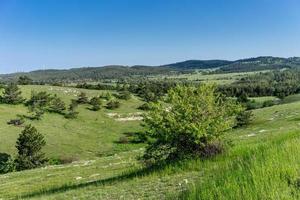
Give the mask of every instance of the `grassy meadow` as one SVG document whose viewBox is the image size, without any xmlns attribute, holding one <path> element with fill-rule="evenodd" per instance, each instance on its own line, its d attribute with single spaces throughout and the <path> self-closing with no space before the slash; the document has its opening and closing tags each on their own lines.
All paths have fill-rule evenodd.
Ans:
<svg viewBox="0 0 300 200">
<path fill-rule="evenodd" d="M 136 108 L 144 102 L 135 97 L 130 100 L 122 102 L 121 107 L 113 111 L 103 108 L 98 112 L 87 110 L 88 105 L 79 105 L 79 118 L 71 120 L 57 114 L 46 113 L 40 121 L 25 121 L 33 124 L 45 136 L 47 144 L 44 150 L 48 157 L 72 157 L 75 161 L 69 164 L 52 166 L 31 170 L 0 175 L 0 198 L 5 199 L 117 199 L 296 199 L 300 196 L 297 181 L 300 176 L 299 172 L 300 166 L 299 148 L 300 134 L 300 102 L 291 97 L 293 101 L 278 105 L 254 110 L 254 117 L 252 122 L 249 126 L 235 129 L 227 133 L 227 138 L 232 141 L 232 146 L 226 153 L 207 160 L 189 160 L 152 170 L 145 169 L 137 159 L 143 152 L 144 144 L 121 144 L 116 141 L 127 132 L 141 131 L 140 121 L 120 121 L 108 113 L 117 113 L 121 116 L 127 116 L 141 111 Z M 23 128 L 6 125 L 7 120 L 14 118 L 17 114 L 27 114 L 27 108 L 23 106 L 6 105 L 2 104 L 0 108 L 1 138 L 0 152 L 15 153 L 14 145 L 17 137 Z M 107 91 L 89 90 L 48 86 L 21 86 L 23 95 L 28 98 L 32 90 L 39 91 L 46 91 L 57 95 L 67 102 L 76 97 L 77 92 L 84 91 L 91 97 Z M 255 101 L 271 100 L 275 97 L 264 97 L 260 99 L 255 97 Z"/>
<path fill-rule="evenodd" d="M 142 103 L 137 97 L 134 97 L 127 101 L 121 101 L 121 107 L 113 111 L 103 108 L 97 112 L 89 110 L 89 105 L 80 105 L 78 109 L 79 115 L 77 119 L 66 119 L 62 115 L 51 113 L 45 113 L 41 120 L 27 120 L 25 124 L 33 124 L 45 137 L 47 144 L 44 150 L 48 157 L 59 158 L 63 158 L 75 160 L 87 159 L 101 156 L 115 154 L 113 153 L 139 148 L 140 144 L 119 144 L 118 140 L 126 133 L 139 131 L 141 128 L 138 121 L 119 121 L 109 115 L 109 113 L 117 113 L 124 114 L 124 117 L 132 115 L 133 113 L 142 112 L 136 108 Z M 15 153 L 15 142 L 23 127 L 17 127 L 7 124 L 8 120 L 15 119 L 18 114 L 30 115 L 27 108 L 22 105 L 12 105 L 0 104 L 0 121 L 1 125 L 0 138 L 6 138 L 0 141 L 0 152 Z M 45 91 L 49 93 L 56 94 L 65 101 L 67 105 L 70 103 L 71 99 L 76 99 L 79 92 L 84 91 L 89 97 L 98 96 L 102 93 L 108 91 L 88 90 L 80 89 L 49 86 L 21 86 L 23 97 L 29 98 L 32 91 Z"/>
</svg>

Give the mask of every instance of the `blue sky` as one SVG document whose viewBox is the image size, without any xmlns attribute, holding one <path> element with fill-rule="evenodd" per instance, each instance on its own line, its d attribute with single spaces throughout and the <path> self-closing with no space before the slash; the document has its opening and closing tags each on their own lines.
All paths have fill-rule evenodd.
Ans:
<svg viewBox="0 0 300 200">
<path fill-rule="evenodd" d="M 137 64 L 154 65 L 170 63 L 190 59 L 235 59 L 263 55 L 284 56 L 282 57 L 300 56 L 300 1 L 296 0 L 0 0 L 0 73 L 5 73 L 47 68 L 65 68 L 87 66 L 99 66 L 113 64 L 133 65 Z"/>
</svg>

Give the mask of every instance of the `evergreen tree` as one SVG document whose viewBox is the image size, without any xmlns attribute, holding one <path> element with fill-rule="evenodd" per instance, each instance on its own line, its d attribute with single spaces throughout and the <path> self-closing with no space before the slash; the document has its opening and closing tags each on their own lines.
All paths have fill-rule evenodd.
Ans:
<svg viewBox="0 0 300 200">
<path fill-rule="evenodd" d="M 22 103 L 24 99 L 22 98 L 20 89 L 19 88 L 16 83 L 10 83 L 5 87 L 3 95 L 1 98 L 1 102 L 8 104 L 17 104 Z"/>
<path fill-rule="evenodd" d="M 39 133 L 36 128 L 28 124 L 19 136 L 18 140 L 17 138 L 16 146 L 18 153 L 17 157 L 15 161 L 16 165 L 16 168 L 18 171 L 22 170 L 31 169 L 42 166 L 46 161 L 44 153 L 42 153 L 42 149 L 45 145 L 46 143 L 42 134 Z"/>
<path fill-rule="evenodd" d="M 76 110 L 78 106 L 78 104 L 76 100 L 72 100 L 70 106 L 69 104 L 68 112 L 65 116 L 66 118 L 71 119 L 77 118 L 78 114 L 79 114 Z"/>
<path fill-rule="evenodd" d="M 92 105 L 92 109 L 91 107 L 92 110 L 96 111 L 100 110 L 101 106 L 101 99 L 98 97 L 94 97 L 90 100 L 90 104 Z"/>
<path fill-rule="evenodd" d="M 63 102 L 60 98 L 55 95 L 51 101 L 50 100 L 50 104 L 48 110 L 51 112 L 59 113 L 63 113 L 63 112 L 66 108 L 64 101 Z"/>
<path fill-rule="evenodd" d="M 86 94 L 87 93 L 81 92 L 78 97 L 77 102 L 77 103 L 81 104 L 85 104 L 89 102 L 88 99 L 88 98 Z"/>
<path fill-rule="evenodd" d="M 33 80 L 31 79 L 27 76 L 20 76 L 18 80 L 18 84 L 21 85 L 29 85 L 33 83 Z"/>
</svg>

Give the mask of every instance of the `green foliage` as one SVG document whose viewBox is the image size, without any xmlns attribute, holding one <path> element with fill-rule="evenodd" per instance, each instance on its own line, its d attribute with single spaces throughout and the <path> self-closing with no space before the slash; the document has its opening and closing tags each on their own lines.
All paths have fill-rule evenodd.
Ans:
<svg viewBox="0 0 300 200">
<path fill-rule="evenodd" d="M 19 117 L 21 118 L 13 119 L 9 120 L 7 123 L 7 124 L 16 126 L 20 126 L 20 125 L 24 124 L 25 120 L 24 121 L 24 117 Z"/>
<path fill-rule="evenodd" d="M 142 104 L 142 105 L 137 108 L 141 110 L 147 111 L 151 109 L 151 107 L 150 103 L 146 103 Z"/>
<path fill-rule="evenodd" d="M 111 109 L 111 110 L 119 108 L 121 104 L 119 103 L 121 102 L 114 100 L 112 100 L 108 102 L 106 106 L 107 109 Z"/>
<path fill-rule="evenodd" d="M 120 93 L 117 95 L 116 94 L 117 98 L 125 100 L 127 100 L 131 99 L 131 93 L 129 91 L 125 90 L 125 91 L 118 92 Z"/>
<path fill-rule="evenodd" d="M 81 92 L 78 97 L 77 102 L 79 104 L 87 104 L 89 101 L 87 96 L 86 93 L 82 92 Z"/>
<path fill-rule="evenodd" d="M 76 111 L 76 110 L 78 106 L 78 104 L 76 100 L 72 100 L 70 104 L 68 109 L 68 113 L 66 115 L 65 113 L 65 118 L 69 119 L 73 119 L 77 118 L 77 117 L 79 113 L 79 112 Z"/>
<path fill-rule="evenodd" d="M 90 103 L 92 106 L 91 110 L 97 111 L 101 109 L 101 106 L 102 102 L 100 98 L 98 97 L 93 97 L 90 101 Z"/>
<path fill-rule="evenodd" d="M 102 93 L 100 96 L 100 98 L 104 99 L 108 101 L 109 101 L 113 98 L 113 94 L 112 96 L 111 92 L 105 92 L 107 93 Z"/>
<path fill-rule="evenodd" d="M 236 122 L 237 120 L 236 127 L 240 127 L 249 125 L 251 123 L 253 116 L 253 115 L 252 111 L 248 111 L 242 110 L 244 111 L 239 112 L 237 116 L 236 117 Z"/>
<path fill-rule="evenodd" d="M 9 154 L 4 153 L 0 153 L 0 174 L 3 174 L 11 172 L 15 170 L 15 166 L 14 162 L 12 158 Z"/>
<path fill-rule="evenodd" d="M 18 79 L 18 84 L 21 85 L 29 85 L 33 83 L 33 80 L 27 76 L 25 74 L 24 76 L 20 76 Z"/>
<path fill-rule="evenodd" d="M 203 84 L 198 87 L 177 86 L 169 91 L 164 102 L 153 103 L 152 108 L 144 117 L 144 124 L 148 129 L 148 134 L 156 140 L 148 146 L 144 159 L 152 163 L 161 162 L 161 159 L 168 161 L 179 159 L 190 156 L 200 155 L 202 150 L 213 141 L 218 139 L 224 132 L 234 127 L 236 114 L 241 110 L 241 106 L 232 100 L 224 98 L 221 94 L 217 93 L 215 85 L 207 85 Z"/>
<path fill-rule="evenodd" d="M 261 107 L 268 107 L 273 106 L 277 103 L 273 100 L 267 100 L 263 102 L 263 106 Z"/>
<path fill-rule="evenodd" d="M 56 96 L 58 95 L 55 95 L 50 102 L 48 110 L 51 112 L 53 112 L 57 113 L 62 114 L 65 109 L 66 111 L 66 106 L 64 101 L 63 101 L 58 97 Z"/>
<path fill-rule="evenodd" d="M 1 97 L 1 101 L 2 103 L 11 104 L 18 104 L 23 102 L 24 100 L 21 95 L 21 93 L 22 93 L 17 85 L 18 84 L 13 83 L 9 83 L 5 88 L 2 96 Z"/>
<path fill-rule="evenodd" d="M 23 170 L 30 169 L 42 166 L 45 162 L 46 160 L 44 155 L 41 151 L 43 147 L 44 147 L 46 143 L 42 134 L 39 133 L 36 128 L 28 124 L 19 136 L 18 140 L 17 138 L 16 146 L 18 153 L 17 157 L 15 161 L 16 165 L 16 168 L 18 171 Z"/>
<path fill-rule="evenodd" d="M 29 107 L 28 108 L 31 113 L 33 113 L 33 115 L 32 119 L 35 119 L 40 120 L 43 114 L 44 114 L 52 99 L 51 95 L 46 92 L 38 92 L 32 91 L 31 94 L 31 98 L 24 104 Z"/>
</svg>

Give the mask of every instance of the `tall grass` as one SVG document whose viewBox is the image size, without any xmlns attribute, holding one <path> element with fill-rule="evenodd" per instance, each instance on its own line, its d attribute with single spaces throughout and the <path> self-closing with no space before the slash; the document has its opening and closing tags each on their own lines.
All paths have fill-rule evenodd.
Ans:
<svg viewBox="0 0 300 200">
<path fill-rule="evenodd" d="M 253 144 L 249 146 L 241 146 L 237 147 L 225 157 L 215 161 L 215 164 L 201 180 L 191 187 L 178 198 L 183 199 L 231 199 L 255 200 L 258 199 L 300 199 L 300 187 L 296 185 L 300 177 L 300 134 L 294 133 L 278 137 L 274 140 L 258 144 Z"/>
</svg>

